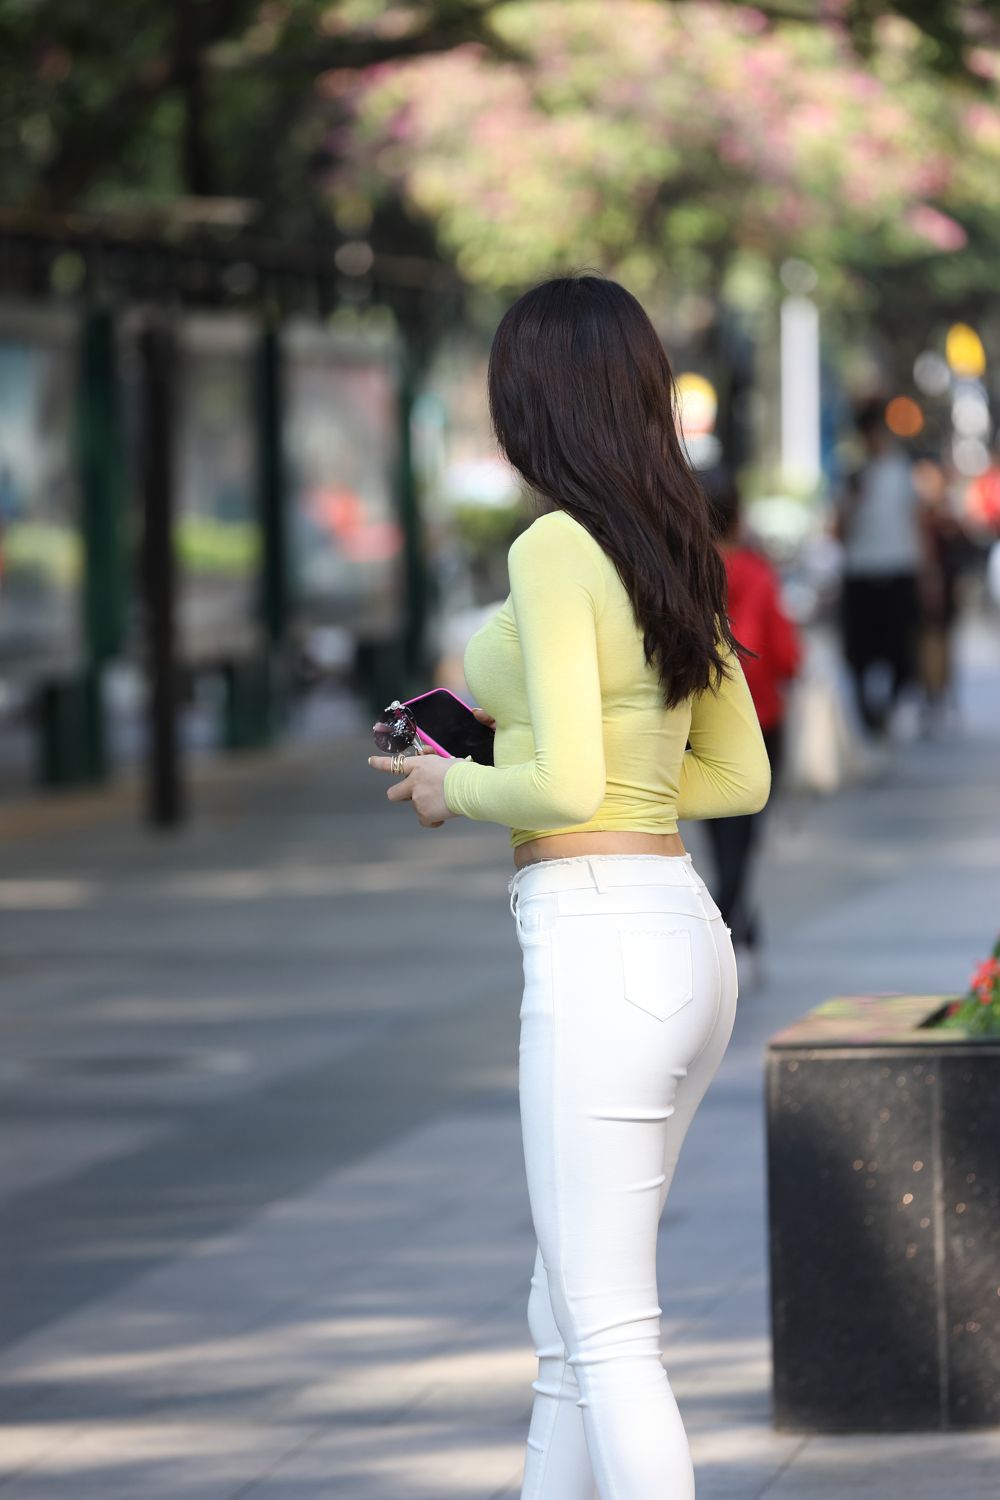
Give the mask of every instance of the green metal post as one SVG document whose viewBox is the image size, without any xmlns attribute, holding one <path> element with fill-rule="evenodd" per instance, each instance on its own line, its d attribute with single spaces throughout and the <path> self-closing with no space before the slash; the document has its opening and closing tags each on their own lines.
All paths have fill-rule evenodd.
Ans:
<svg viewBox="0 0 1000 1500">
<path fill-rule="evenodd" d="M 147 816 L 158 830 L 178 827 L 185 817 L 185 794 L 179 737 L 180 665 L 177 652 L 177 565 L 174 547 L 175 491 L 175 436 L 177 353 L 171 321 L 166 314 L 154 315 L 143 329 L 140 344 L 143 378 L 144 427 L 142 584 L 145 622 L 145 655 L 149 686 L 147 788 Z"/>
<path fill-rule="evenodd" d="M 283 444 L 283 385 L 282 354 L 279 328 L 271 322 L 262 329 L 255 356 L 255 386 L 257 446 L 257 514 L 261 540 L 258 586 L 258 617 L 264 638 L 261 652 L 251 659 L 229 662 L 225 668 L 224 744 L 228 750 L 262 747 L 271 741 L 284 712 L 283 662 L 290 612 L 290 594 L 288 572 L 287 509 Z"/>
<path fill-rule="evenodd" d="M 226 670 L 225 744 L 231 750 L 257 747 L 269 743 L 284 713 L 283 659 L 290 611 L 285 474 L 283 446 L 283 389 L 280 333 L 272 322 L 263 328 L 256 353 L 257 453 L 257 509 L 261 538 L 258 611 L 264 639 L 261 654 L 253 660 L 230 663 Z"/>
<path fill-rule="evenodd" d="M 398 415 L 398 474 L 399 514 L 404 537 L 406 608 L 402 646 L 403 661 L 415 692 L 425 685 L 428 671 L 425 636 L 428 610 L 427 568 L 417 486 L 412 453 L 411 425 L 416 385 L 416 359 L 408 339 L 403 345 L 400 357 Z"/>
<path fill-rule="evenodd" d="M 81 666 L 73 679 L 45 681 L 39 692 L 39 778 L 45 786 L 65 786 L 102 780 L 107 775 L 107 750 L 101 686 L 104 666 L 122 647 L 128 572 L 125 552 L 123 447 L 118 398 L 117 347 L 113 315 L 108 308 L 90 308 L 84 316 L 78 349 L 75 449 L 81 492 L 80 532 L 84 560 L 81 629 Z"/>
<path fill-rule="evenodd" d="M 279 330 L 270 324 L 262 332 L 258 354 L 259 508 L 263 547 L 261 578 L 261 616 L 268 645 L 277 651 L 284 645 L 290 616 L 289 564 L 287 533 L 287 514 L 282 427 L 283 405 L 283 371 Z"/>
<path fill-rule="evenodd" d="M 80 455 L 83 490 L 83 532 L 87 560 L 84 603 L 86 637 L 91 660 L 100 665 L 120 652 L 124 639 L 128 573 L 124 516 L 125 479 L 123 434 L 121 430 L 116 332 L 113 317 L 108 308 L 91 311 L 84 330 L 82 369 Z"/>
</svg>

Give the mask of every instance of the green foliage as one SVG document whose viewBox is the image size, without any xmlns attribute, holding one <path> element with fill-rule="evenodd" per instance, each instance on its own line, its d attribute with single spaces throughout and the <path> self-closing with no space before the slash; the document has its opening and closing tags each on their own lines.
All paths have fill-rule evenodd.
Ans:
<svg viewBox="0 0 1000 1500">
<path fill-rule="evenodd" d="M 487 38 L 488 0 L 432 0 L 405 5 L 379 0 L 131 0 L 127 6 L 79 0 L 0 0 L 0 198 L 7 207 L 44 209 L 115 208 L 191 195 L 251 199 L 260 226 L 288 236 L 314 226 L 325 210 L 324 175 L 340 155 L 338 135 L 351 113 L 352 81 L 397 56 L 412 56 Z"/>
<path fill-rule="evenodd" d="M 1000 1035 L 1000 939 L 999 937 L 990 957 L 980 964 L 973 975 L 966 996 L 950 1005 L 945 1016 L 938 1024 L 945 1027 L 960 1029 L 974 1035 Z"/>
<path fill-rule="evenodd" d="M 768 268 L 793 253 L 817 267 L 821 298 L 904 328 L 916 297 L 956 309 L 995 286 L 1000 241 L 1000 127 L 997 4 L 937 0 L 845 0 L 820 7 L 811 0 L 563 0 L 134 0 L 126 7 L 75 0 L 0 0 L 0 194 L 7 208 L 134 210 L 206 197 L 241 200 L 257 230 L 293 239 L 312 237 L 320 227 L 368 237 L 396 256 L 419 247 L 453 261 L 469 286 L 502 295 L 567 265 L 595 264 L 644 294 L 672 301 L 680 290 L 740 281 L 741 263 Z"/>
<path fill-rule="evenodd" d="M 820 274 L 820 298 L 863 305 L 872 278 L 888 266 L 912 298 L 910 271 L 952 300 L 984 285 L 982 251 L 1000 232 L 1000 115 L 995 98 L 929 74 L 921 65 L 928 40 L 914 23 L 890 14 L 866 25 L 864 61 L 848 46 L 842 29 L 821 25 L 770 25 L 760 10 L 698 0 L 672 6 L 653 0 L 584 0 L 556 7 L 538 0 L 509 0 L 494 13 L 495 32 L 524 59 L 500 64 L 468 49 L 397 65 L 372 81 L 359 100 L 354 152 L 331 191 L 379 196 L 389 185 L 436 225 L 442 246 L 470 281 L 510 289 L 577 263 L 596 264 L 646 296 L 671 300 L 684 287 L 714 290 L 744 255 L 771 264 L 791 254 L 809 261 Z M 998 53 L 980 46 L 973 59 L 982 79 L 1000 80 Z"/>
<path fill-rule="evenodd" d="M 78 533 L 69 527 L 42 521 L 13 522 L 5 528 L 3 536 L 3 560 L 8 588 L 23 587 L 36 578 L 41 585 L 52 585 L 62 590 L 78 584 L 82 576 L 83 561 L 82 548 Z"/>
<path fill-rule="evenodd" d="M 510 544 L 529 521 L 524 506 L 519 501 L 503 505 L 488 505 L 459 503 L 450 510 L 453 530 L 466 549 L 469 556 L 475 560 L 481 560 L 499 552 L 505 553 Z"/>
<path fill-rule="evenodd" d="M 261 546 L 260 530 L 256 523 L 222 522 L 205 516 L 186 516 L 179 519 L 175 529 L 174 541 L 179 560 L 193 572 L 220 574 L 251 577 L 259 561 Z"/>
</svg>

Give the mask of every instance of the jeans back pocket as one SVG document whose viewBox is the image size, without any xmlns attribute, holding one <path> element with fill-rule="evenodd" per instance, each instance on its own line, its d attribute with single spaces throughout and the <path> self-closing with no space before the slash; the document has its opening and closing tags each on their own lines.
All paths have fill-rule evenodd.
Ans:
<svg viewBox="0 0 1000 1500">
<path fill-rule="evenodd" d="M 694 994 L 692 953 L 690 933 L 686 928 L 651 927 L 621 929 L 619 935 L 625 999 L 662 1022 L 692 1000 Z"/>
</svg>

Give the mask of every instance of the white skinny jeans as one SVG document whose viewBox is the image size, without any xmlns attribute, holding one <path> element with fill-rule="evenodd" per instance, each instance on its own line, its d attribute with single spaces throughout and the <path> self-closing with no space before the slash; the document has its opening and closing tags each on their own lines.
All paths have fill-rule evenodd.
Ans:
<svg viewBox="0 0 1000 1500">
<path fill-rule="evenodd" d="M 689 856 L 600 854 L 539 861 L 517 870 L 507 885 L 525 970 L 519 1045 L 519 1102 L 530 1209 L 538 1241 L 527 1311 L 538 1368 L 525 1460 L 521 1500 L 661 1500 L 694 1500 L 695 1482 L 688 1441 L 661 1356 L 656 1257 L 658 1225 L 687 1128 L 726 1051 L 735 1019 L 738 979 L 730 934 Z"/>
</svg>

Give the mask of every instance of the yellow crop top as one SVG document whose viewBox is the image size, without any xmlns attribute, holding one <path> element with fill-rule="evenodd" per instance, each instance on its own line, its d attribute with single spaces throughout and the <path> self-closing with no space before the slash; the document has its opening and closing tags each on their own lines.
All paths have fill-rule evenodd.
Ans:
<svg viewBox="0 0 1000 1500">
<path fill-rule="evenodd" d="M 493 766 L 456 758 L 445 771 L 442 794 L 450 812 L 511 827 L 510 846 L 557 833 L 620 829 L 657 833 L 676 832 L 678 818 L 697 819 L 759 811 L 768 801 L 771 773 L 757 717 L 738 656 L 727 653 L 729 675 L 718 690 L 709 689 L 668 710 L 664 706 L 657 671 L 645 663 L 641 630 L 636 626 L 629 597 L 609 555 L 570 513 L 556 509 L 539 515 L 512 543 L 508 556 L 510 593 L 500 608 L 469 640 L 464 657 L 465 677 L 477 703 L 496 719 Z"/>
</svg>

